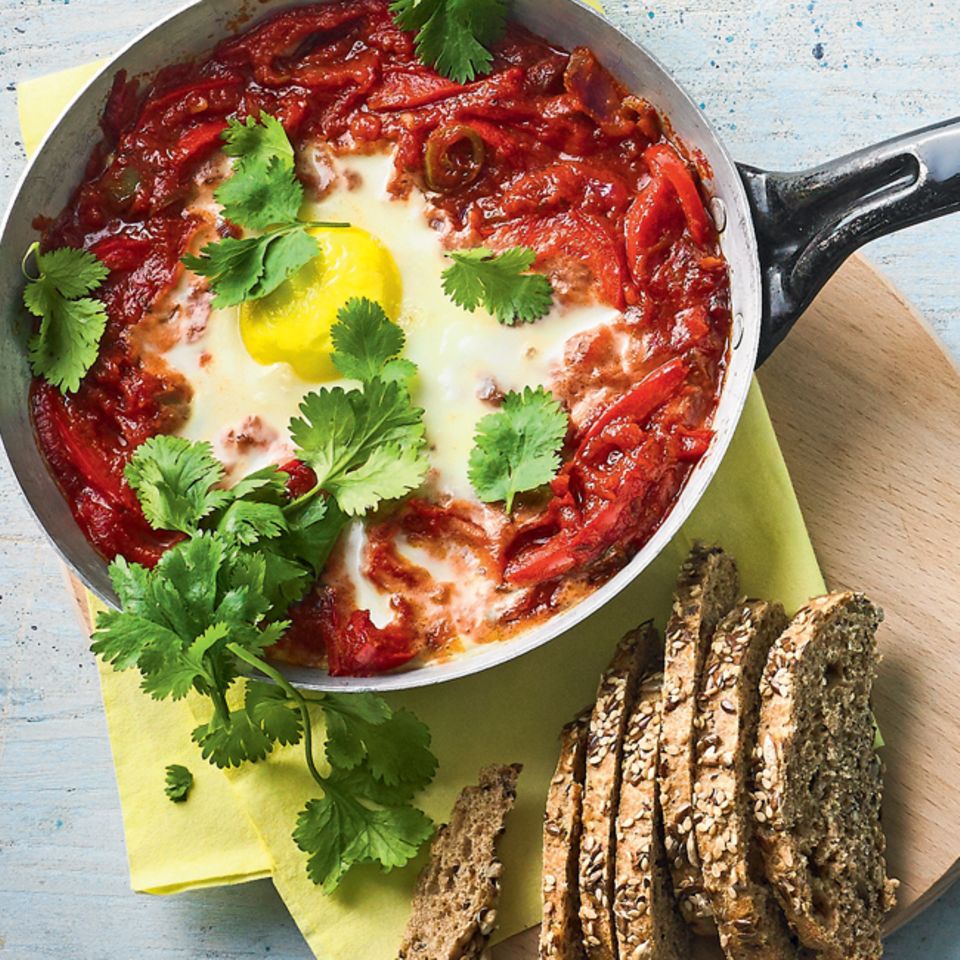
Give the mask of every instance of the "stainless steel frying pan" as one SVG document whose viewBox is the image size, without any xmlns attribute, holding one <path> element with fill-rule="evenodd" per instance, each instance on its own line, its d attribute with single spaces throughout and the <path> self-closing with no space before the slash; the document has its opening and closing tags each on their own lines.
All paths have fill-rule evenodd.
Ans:
<svg viewBox="0 0 960 960">
<path fill-rule="evenodd" d="M 599 608 L 643 571 L 688 518 L 719 466 L 741 414 L 754 368 L 770 354 L 833 272 L 861 244 L 895 230 L 960 209 L 960 117 L 800 173 L 773 173 L 736 165 L 705 116 L 658 61 L 596 13 L 572 0 L 513 0 L 513 18 L 565 48 L 587 44 L 619 79 L 667 115 L 680 138 L 702 150 L 712 169 L 712 210 L 730 268 L 735 322 L 731 361 L 718 408 L 713 446 L 693 472 L 670 516 L 627 567 L 578 605 L 506 642 L 481 646 L 446 663 L 418 666 L 400 673 L 366 679 L 331 678 L 321 671 L 288 669 L 293 682 L 320 689 L 384 690 L 412 688 L 464 676 L 512 659 L 556 637 Z M 36 236 L 30 222 L 39 213 L 55 214 L 67 202 L 99 133 L 97 122 L 116 70 L 148 74 L 171 62 L 202 55 L 227 34 L 238 13 L 236 0 L 197 0 L 157 24 L 124 49 L 80 92 L 57 123 L 21 179 L 0 234 L 0 287 L 3 291 L 4 339 L 0 354 L 0 435 L 27 502 L 62 557 L 82 581 L 109 604 L 115 601 L 104 562 L 79 530 L 35 443 L 26 401 L 30 376 L 25 358 L 28 327 L 20 305 L 20 257 Z M 288 0 L 262 0 L 255 6 L 257 17 L 293 5 Z"/>
</svg>

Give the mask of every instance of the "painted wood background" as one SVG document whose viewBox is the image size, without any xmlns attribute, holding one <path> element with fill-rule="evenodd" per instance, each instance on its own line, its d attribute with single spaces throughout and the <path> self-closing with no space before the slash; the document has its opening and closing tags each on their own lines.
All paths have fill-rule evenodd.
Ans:
<svg viewBox="0 0 960 960">
<path fill-rule="evenodd" d="M 188 960 L 277 956 L 293 960 L 310 955 L 267 882 L 170 898 L 137 897 L 128 890 L 117 799 L 93 662 L 77 622 L 59 563 L 22 505 L 4 464 L 0 461 L 0 959 Z M 726 137 L 739 159 L 780 169 L 808 165 L 884 137 L 960 113 L 959 8 L 954 0 L 715 0 L 693 4 L 683 0 L 607 0 L 611 15 L 667 63 Z M 169 0 L 0 0 L 0 205 L 5 203 L 25 160 L 15 124 L 15 81 L 103 56 L 177 4 Z M 960 216 L 879 241 L 866 251 L 897 282 L 960 357 Z M 895 960 L 960 960 L 960 885 L 891 940 L 887 955 Z"/>
</svg>

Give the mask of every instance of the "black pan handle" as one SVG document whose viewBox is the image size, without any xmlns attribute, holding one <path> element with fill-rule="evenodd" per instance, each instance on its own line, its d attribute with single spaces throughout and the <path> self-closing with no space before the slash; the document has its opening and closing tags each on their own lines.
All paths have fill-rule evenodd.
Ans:
<svg viewBox="0 0 960 960">
<path fill-rule="evenodd" d="M 763 363 L 842 262 L 864 243 L 905 227 L 960 210 L 960 117 L 856 152 L 808 170 L 792 173 L 771 172 L 740 165 L 755 222 L 764 287 L 764 313 L 757 364 Z"/>
</svg>

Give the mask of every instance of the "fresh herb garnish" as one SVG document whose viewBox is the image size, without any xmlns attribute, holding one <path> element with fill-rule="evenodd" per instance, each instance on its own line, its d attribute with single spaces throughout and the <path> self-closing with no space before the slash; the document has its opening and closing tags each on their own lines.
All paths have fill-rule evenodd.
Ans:
<svg viewBox="0 0 960 960">
<path fill-rule="evenodd" d="M 557 400 L 543 387 L 532 389 L 528 386 L 522 393 L 508 392 L 500 410 L 483 418 L 478 422 L 474 448 L 470 455 L 468 476 L 478 496 L 485 502 L 505 501 L 506 512 L 511 513 L 516 493 L 532 490 L 550 481 L 560 468 L 560 456 L 568 426 L 568 417 Z"/>
<path fill-rule="evenodd" d="M 173 803 L 181 803 L 186 801 L 194 782 L 193 776 L 190 770 L 183 765 L 174 764 L 166 766 L 165 777 L 165 794 Z"/>
<path fill-rule="evenodd" d="M 30 340 L 28 347 L 29 359 L 34 375 L 42 377 L 64 394 L 77 391 L 83 377 L 97 359 L 99 346 L 107 321 L 104 305 L 99 299 L 85 296 L 101 285 L 109 273 L 108 269 L 92 252 L 68 247 L 41 253 L 38 243 L 32 243 L 24 258 L 24 273 L 28 280 L 23 296 L 24 305 L 40 322 L 39 330 Z M 34 278 L 27 273 L 26 264 L 32 253 L 39 275 Z"/>
<path fill-rule="evenodd" d="M 295 153 L 280 122 L 262 112 L 257 120 L 249 116 L 244 122 L 231 118 L 222 136 L 225 152 L 235 160 L 231 176 L 218 187 L 214 195 L 223 208 L 223 216 L 240 227 L 263 232 L 259 235 L 240 239 L 230 237 L 205 245 L 198 256 L 186 255 L 181 260 L 193 273 L 210 278 L 215 295 L 212 305 L 217 308 L 232 306 L 269 295 L 298 270 L 320 254 L 319 244 L 308 230 L 317 227 L 344 227 L 344 223 L 301 221 L 298 217 L 304 194 L 303 187 L 295 175 Z"/>
<path fill-rule="evenodd" d="M 446 294 L 457 304 L 472 312 L 481 304 L 502 324 L 511 326 L 521 322 L 526 323 L 533 322 L 547 314 L 551 310 L 553 291 L 550 280 L 542 274 L 526 273 L 535 261 L 537 252 L 527 247 L 515 247 L 498 254 L 487 248 L 454 251 L 447 255 L 455 262 L 443 272 L 443 287 Z"/>
<path fill-rule="evenodd" d="M 262 655 L 287 631 L 286 611 L 318 577 L 348 517 L 376 508 L 382 499 L 406 494 L 421 481 L 426 469 L 422 411 L 414 407 L 404 386 L 381 378 L 403 346 L 403 335 L 374 303 L 357 301 L 347 305 L 333 331 L 340 361 L 363 383 L 359 390 L 325 389 L 306 396 L 291 429 L 299 459 L 312 465 L 318 477 L 314 488 L 292 501 L 286 494 L 286 474 L 272 466 L 249 475 L 227 490 L 219 486 L 225 474 L 210 445 L 171 436 L 156 436 L 139 447 L 124 472 L 152 526 L 184 533 L 187 538 L 164 553 L 152 570 L 117 557 L 109 571 L 123 610 L 100 614 L 91 649 L 118 670 L 138 669 L 143 690 L 155 699 L 179 699 L 193 692 L 209 697 L 214 713 L 191 734 L 205 759 L 221 768 L 264 759 L 279 745 L 303 744 L 306 767 L 323 794 L 300 813 L 293 838 L 308 855 L 308 875 L 330 892 L 354 863 L 379 862 L 386 870 L 406 863 L 433 831 L 431 822 L 410 801 L 433 777 L 436 767 L 426 727 L 410 713 L 397 712 L 373 695 L 308 695 L 295 689 Z M 321 773 L 312 741 L 311 709 L 323 711 L 328 771 Z M 249 677 L 241 700 L 233 690 L 240 677 Z"/>
<path fill-rule="evenodd" d="M 361 515 L 375 508 L 383 500 L 400 498 L 421 484 L 428 468 L 422 408 L 415 407 L 403 382 L 416 372 L 416 366 L 395 356 L 403 348 L 404 332 L 388 319 L 380 306 L 368 300 L 352 299 L 345 305 L 331 331 L 335 350 L 333 361 L 344 375 L 363 381 L 362 390 L 322 389 L 306 396 L 300 406 L 301 416 L 290 421 L 290 435 L 296 447 L 295 456 L 312 467 L 318 479 L 314 490 L 325 490 L 347 516 Z"/>
<path fill-rule="evenodd" d="M 378 378 L 387 381 L 408 381 L 416 372 L 416 366 L 410 361 L 399 357 L 405 343 L 405 335 L 398 325 L 389 320 L 379 304 L 364 298 L 351 298 L 338 313 L 338 322 L 332 329 L 334 352 L 332 358 L 334 364 L 344 377 L 362 381 Z"/>
<path fill-rule="evenodd" d="M 503 37 L 506 29 L 507 0 L 393 0 L 389 8 L 397 23 L 403 30 L 416 31 L 416 50 L 419 57 L 443 75 L 459 83 L 465 83 L 490 72 L 493 58 L 489 47 Z"/>
</svg>

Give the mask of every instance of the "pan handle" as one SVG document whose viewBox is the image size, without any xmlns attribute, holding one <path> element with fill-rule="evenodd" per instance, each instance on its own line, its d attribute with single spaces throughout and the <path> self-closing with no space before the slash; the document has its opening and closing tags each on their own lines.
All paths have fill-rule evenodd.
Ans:
<svg viewBox="0 0 960 960">
<path fill-rule="evenodd" d="M 757 363 L 763 363 L 843 261 L 864 243 L 900 229 L 960 210 L 960 117 L 869 147 L 811 169 L 793 173 L 771 172 L 741 165 L 740 172 L 746 187 L 755 222 L 764 287 L 764 312 Z"/>
</svg>

